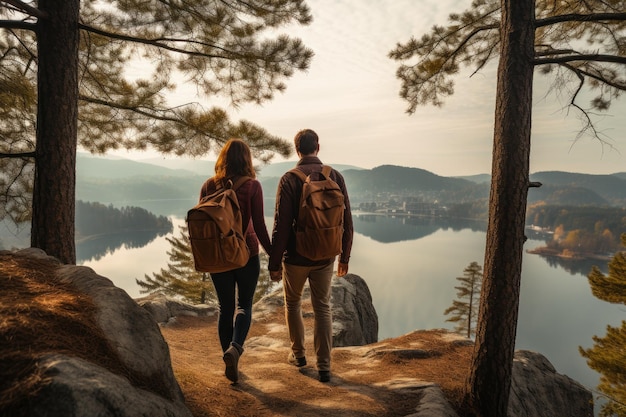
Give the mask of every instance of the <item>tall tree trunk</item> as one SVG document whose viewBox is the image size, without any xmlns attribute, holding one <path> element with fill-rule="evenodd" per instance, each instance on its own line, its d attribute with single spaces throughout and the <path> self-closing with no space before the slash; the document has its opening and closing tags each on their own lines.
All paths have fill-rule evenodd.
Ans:
<svg viewBox="0 0 626 417">
<path fill-rule="evenodd" d="M 39 19 L 37 31 L 38 53 L 38 90 L 36 164 L 34 184 L 31 238 L 31 245 L 41 249 L 65 263 L 74 264 L 76 259 L 74 235 L 75 203 L 75 177 L 78 106 L 78 55 L 79 37 L 78 24 L 80 0 L 39 0 L 38 7 L 48 16 Z"/>
<path fill-rule="evenodd" d="M 529 174 L 534 43 L 534 0 L 502 0 L 502 19 L 500 28 L 501 54 L 499 65 L 495 117 L 492 174 L 483 281 L 476 339 L 473 355 L 471 372 L 467 386 L 467 399 L 470 406 L 479 417 L 502 417 L 507 415 L 518 314 L 520 283 Z"/>
</svg>

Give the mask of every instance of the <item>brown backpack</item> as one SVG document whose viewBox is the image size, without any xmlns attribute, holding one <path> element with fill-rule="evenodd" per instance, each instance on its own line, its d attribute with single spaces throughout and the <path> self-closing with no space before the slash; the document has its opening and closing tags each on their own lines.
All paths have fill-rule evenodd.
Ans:
<svg viewBox="0 0 626 417">
<path fill-rule="evenodd" d="M 217 189 L 213 194 L 206 196 L 195 206 L 188 211 L 186 219 L 195 267 L 196 271 L 212 273 L 228 271 L 244 266 L 248 261 L 250 253 L 246 241 L 242 221 L 242 217 L 236 191 L 242 184 L 251 179 L 250 177 L 241 177 L 234 183 L 229 179 L 226 184 L 217 183 Z"/>
<path fill-rule="evenodd" d="M 332 167 L 324 165 L 321 172 L 316 173 L 321 176 L 319 180 L 314 180 L 308 175 L 296 168 L 289 171 L 299 177 L 303 183 L 297 218 L 295 225 L 296 241 L 296 251 L 301 255 L 312 260 L 323 260 L 333 258 L 341 253 L 342 247 L 344 208 L 344 196 L 338 184 L 330 178 Z"/>
</svg>

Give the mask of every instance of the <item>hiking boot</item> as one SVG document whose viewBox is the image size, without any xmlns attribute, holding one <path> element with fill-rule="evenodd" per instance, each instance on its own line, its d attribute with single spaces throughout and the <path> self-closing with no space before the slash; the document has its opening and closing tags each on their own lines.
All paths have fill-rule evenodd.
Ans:
<svg viewBox="0 0 626 417">
<path fill-rule="evenodd" d="M 319 381 L 324 383 L 330 381 L 330 371 L 319 371 Z"/>
<path fill-rule="evenodd" d="M 226 366 L 225 371 L 225 375 L 228 379 L 234 383 L 238 381 L 239 372 L 238 371 L 238 363 L 240 355 L 240 351 L 232 344 L 225 352 L 223 356 L 223 360 Z"/>
<path fill-rule="evenodd" d="M 296 358 L 294 354 L 290 353 L 288 357 L 288 362 L 293 365 L 297 367 L 302 367 L 306 365 L 307 364 L 306 359 L 304 356 L 299 358 Z"/>
</svg>

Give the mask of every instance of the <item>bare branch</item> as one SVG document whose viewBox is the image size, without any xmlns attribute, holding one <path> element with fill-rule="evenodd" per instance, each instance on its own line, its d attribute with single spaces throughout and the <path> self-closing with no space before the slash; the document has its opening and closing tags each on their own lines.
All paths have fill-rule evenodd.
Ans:
<svg viewBox="0 0 626 417">
<path fill-rule="evenodd" d="M 33 158 L 35 157 L 35 153 L 36 152 L 32 151 L 31 152 L 11 153 L 6 153 L 0 152 L 0 158 Z"/>
<path fill-rule="evenodd" d="M 0 2 L 4 2 L 13 6 L 24 13 L 34 17 L 40 18 L 44 19 L 48 17 L 46 13 L 41 11 L 38 9 L 27 4 L 20 0 L 0 0 Z"/>
<path fill-rule="evenodd" d="M 36 24 L 34 23 L 27 22 L 23 21 L 11 20 L 0 20 L 0 28 L 11 29 L 22 29 L 26 30 L 35 31 L 36 29 Z"/>
<path fill-rule="evenodd" d="M 611 87 L 621 90 L 626 90 L 626 84 L 622 84 L 616 83 L 603 77 L 601 77 L 590 72 L 583 70 L 579 68 L 574 69 L 574 68 L 566 64 L 563 65 L 563 66 L 584 76 L 592 78 Z"/>
<path fill-rule="evenodd" d="M 586 22 L 611 21 L 621 21 L 626 20 L 626 13 L 596 13 L 592 14 L 571 14 L 552 16 L 541 19 L 537 19 L 535 23 L 535 27 L 540 27 L 547 26 L 559 23 L 575 21 Z"/>
<path fill-rule="evenodd" d="M 556 63 L 563 63 L 575 61 L 585 61 L 606 62 L 610 62 L 622 64 L 626 64 L 626 56 L 620 56 L 600 54 L 580 54 L 578 55 L 573 55 L 563 56 L 548 58 L 541 58 L 533 60 L 534 65 L 538 65 Z M 550 53 L 545 53 L 541 55 L 549 54 Z"/>
<path fill-rule="evenodd" d="M 592 137 L 595 138 L 604 145 L 608 145 L 613 148 L 608 142 L 600 137 L 601 133 L 596 128 L 588 111 L 576 103 L 576 99 L 579 93 L 581 92 L 585 82 L 585 76 L 589 76 L 595 78 L 593 75 L 583 71 L 568 64 L 560 64 L 565 68 L 573 72 L 579 80 L 576 90 L 572 95 L 569 105 L 576 109 L 580 112 L 583 123 L 583 126 L 581 130 L 576 136 L 575 142 L 587 133 Z"/>
</svg>

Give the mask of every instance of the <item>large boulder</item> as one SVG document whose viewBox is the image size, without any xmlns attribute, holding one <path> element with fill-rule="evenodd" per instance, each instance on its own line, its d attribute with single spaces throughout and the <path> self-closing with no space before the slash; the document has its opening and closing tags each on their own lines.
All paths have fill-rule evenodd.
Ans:
<svg viewBox="0 0 626 417">
<path fill-rule="evenodd" d="M 135 299 L 138 305 L 147 310 L 156 322 L 160 324 L 165 324 L 179 316 L 212 316 L 218 313 L 219 309 L 215 301 L 207 304 L 194 305 L 159 294 L 152 294 L 144 297 Z"/>
<path fill-rule="evenodd" d="M 193 417 L 180 398 L 173 400 L 133 385 L 127 378 L 113 373 L 97 365 L 79 358 L 53 354 L 42 358 L 40 366 L 50 379 L 30 402 L 28 417 L 65 417 L 69 416 L 132 417 L 166 417 L 170 416 Z"/>
<path fill-rule="evenodd" d="M 372 302 L 371 294 L 365 280 L 356 274 L 349 274 L 341 278 L 334 277 L 331 286 L 331 297 L 333 324 L 333 347 L 352 346 L 358 346 L 378 342 L 378 317 Z M 284 309 L 283 289 L 280 287 L 265 296 L 254 305 L 253 312 L 254 316 L 259 317 L 274 313 L 277 308 Z M 310 302 L 310 288 L 307 282 L 305 286 L 302 298 L 303 302 Z"/>
<path fill-rule="evenodd" d="M 565 375 L 558 374 L 548 359 L 539 353 L 530 351 L 521 350 L 515 352 L 513 367 L 511 392 L 509 402 L 509 417 L 560 416 L 593 417 L 593 400 L 592 393 L 577 382 Z"/>
<path fill-rule="evenodd" d="M 378 317 L 372 301 L 372 296 L 365 280 L 356 274 L 348 274 L 344 277 L 333 280 L 331 297 L 333 320 L 333 346 L 359 346 L 378 342 Z"/>
<path fill-rule="evenodd" d="M 31 417 L 101 416 L 130 417 L 148 416 L 155 417 L 175 416 L 192 417 L 184 402 L 184 396 L 175 378 L 171 364 L 169 349 L 156 322 L 148 312 L 142 308 L 123 290 L 115 286 L 110 280 L 95 273 L 90 267 L 63 265 L 40 250 L 31 248 L 16 252 L 14 256 L 29 257 L 38 261 L 32 264 L 40 268 L 45 267 L 47 276 L 61 284 L 68 283 L 81 293 L 87 295 L 96 306 L 94 318 L 114 357 L 103 362 L 113 361 L 120 364 L 124 375 L 113 373 L 94 362 L 86 360 L 90 352 L 82 352 L 82 358 L 66 353 L 52 352 L 41 357 L 37 365 L 43 377 L 40 389 L 30 397 L 27 414 Z M 80 347 L 75 347 L 76 351 L 85 349 Z M 149 391 L 142 385 L 150 385 Z"/>
</svg>

